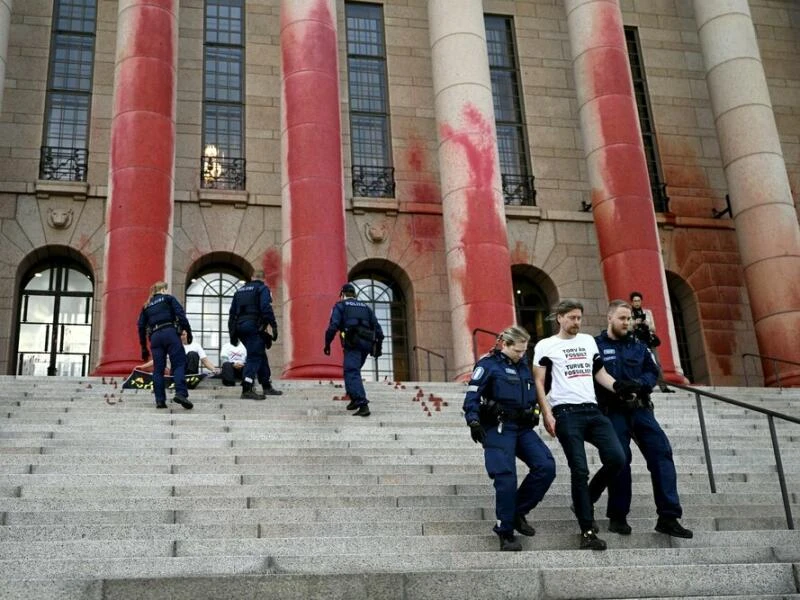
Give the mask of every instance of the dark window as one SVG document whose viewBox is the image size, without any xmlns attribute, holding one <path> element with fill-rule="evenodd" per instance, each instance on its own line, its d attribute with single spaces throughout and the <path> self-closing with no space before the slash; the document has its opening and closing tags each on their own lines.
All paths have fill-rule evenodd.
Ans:
<svg viewBox="0 0 800 600">
<path fill-rule="evenodd" d="M 16 375 L 84 376 L 88 374 L 91 339 L 93 288 L 91 276 L 76 265 L 65 261 L 40 265 L 25 277 L 19 300 L 19 313 L 17 338 Z"/>
<path fill-rule="evenodd" d="M 56 0 L 54 8 L 43 140 L 40 157 L 40 179 L 86 181 L 88 162 L 88 130 L 94 58 L 96 11 L 96 0 Z"/>
<path fill-rule="evenodd" d="M 378 358 L 368 357 L 361 374 L 368 381 L 404 381 L 409 379 L 409 354 L 405 300 L 402 292 L 392 280 L 379 274 L 368 273 L 359 275 L 352 281 L 357 290 L 357 298 L 367 303 L 373 310 L 385 336 L 382 348 L 382 355 Z"/>
<path fill-rule="evenodd" d="M 502 184 L 505 204 L 514 205 L 535 205 L 536 194 L 530 164 L 520 89 L 520 78 L 516 54 L 512 19 L 508 17 L 486 15 L 485 23 L 495 118 Z"/>
<path fill-rule="evenodd" d="M 390 148 L 391 144 L 388 103 L 388 88 L 382 7 L 378 5 L 355 3 L 345 3 L 348 62 L 348 74 L 353 190 L 354 196 L 377 197 L 394 197 L 395 185 Z"/>
<path fill-rule="evenodd" d="M 214 365 L 219 366 L 220 350 L 223 344 L 228 341 L 228 315 L 233 296 L 236 291 L 244 282 L 244 277 L 241 273 L 235 274 L 225 272 L 216 271 L 207 273 L 192 280 L 187 288 L 185 310 L 192 329 L 194 339 L 201 345 Z"/>
<path fill-rule="evenodd" d="M 661 170 L 656 140 L 656 135 L 648 93 L 640 43 L 637 28 L 628 25 L 624 29 L 633 85 L 644 148 L 655 212 L 668 212 L 668 198 L 666 194 L 666 187 Z"/>
<path fill-rule="evenodd" d="M 244 13 L 243 0 L 205 0 L 205 15 L 203 133 L 201 167 L 201 187 L 206 188 L 233 189 L 245 189 L 246 179 L 244 148 Z"/>
</svg>

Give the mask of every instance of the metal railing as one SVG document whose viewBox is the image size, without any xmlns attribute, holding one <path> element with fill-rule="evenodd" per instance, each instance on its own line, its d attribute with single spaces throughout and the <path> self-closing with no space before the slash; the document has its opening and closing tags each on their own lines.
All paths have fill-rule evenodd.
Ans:
<svg viewBox="0 0 800 600">
<path fill-rule="evenodd" d="M 361 197 L 393 198 L 395 195 L 395 188 L 394 167 L 379 167 L 360 165 L 354 165 L 352 168 L 352 183 L 354 196 Z"/>
<path fill-rule="evenodd" d="M 201 156 L 201 188 L 206 189 L 246 190 L 246 159 L 242 158 L 219 157 L 215 156 Z"/>
<path fill-rule="evenodd" d="M 414 345 L 412 349 L 415 353 L 418 350 L 425 352 L 427 367 L 428 381 L 432 381 L 431 359 L 430 361 L 431 354 L 441 359 L 443 363 L 444 376 L 444 380 L 448 382 L 448 370 L 446 357 L 443 355 L 426 348 L 420 346 Z M 420 368 L 416 353 L 415 356 L 415 360 L 417 363 L 417 371 L 419 376 Z"/>
<path fill-rule="evenodd" d="M 711 492 L 716 494 L 716 486 L 711 457 L 707 431 L 702 405 L 701 396 L 706 397 L 760 413 L 767 417 L 781 492 L 788 528 L 794 530 L 794 524 L 784 470 L 781 457 L 774 421 L 777 418 L 791 423 L 800 424 L 800 419 L 788 415 L 709 392 L 699 390 L 693 387 L 676 384 L 669 382 L 667 385 L 693 393 L 695 396 Z"/>
<path fill-rule="evenodd" d="M 46 180 L 75 181 L 87 181 L 88 165 L 88 149 L 82 148 L 41 146 L 40 152 L 39 179 Z"/>
<path fill-rule="evenodd" d="M 525 206 L 536 206 L 536 201 L 537 192 L 534 186 L 535 176 L 507 174 L 501 174 L 501 178 L 504 201 L 504 205 Z"/>
<path fill-rule="evenodd" d="M 745 385 L 749 387 L 746 358 L 750 357 L 759 359 L 772 361 L 773 365 L 773 371 L 775 374 L 777 380 L 778 388 L 782 390 L 783 388 L 780 376 L 780 369 L 777 363 L 789 364 L 795 366 L 800 366 L 799 362 L 752 353 L 745 353 L 741 354 L 745 379 Z M 766 374 L 763 378 L 766 379 Z"/>
<path fill-rule="evenodd" d="M 477 362 L 478 358 L 477 340 L 476 337 L 477 333 L 484 333 L 492 335 L 496 341 L 499 334 L 500 333 L 480 328 L 475 328 L 472 332 L 472 346 L 474 362 Z"/>
</svg>

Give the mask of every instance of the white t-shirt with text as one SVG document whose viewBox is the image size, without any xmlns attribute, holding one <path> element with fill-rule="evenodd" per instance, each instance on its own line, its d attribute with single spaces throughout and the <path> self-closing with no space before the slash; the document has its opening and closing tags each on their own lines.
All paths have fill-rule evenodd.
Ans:
<svg viewBox="0 0 800 600">
<path fill-rule="evenodd" d="M 534 366 L 540 367 L 542 359 L 549 358 L 552 362 L 552 384 L 548 399 L 553 407 L 564 404 L 596 403 L 593 381 L 593 362 L 599 351 L 594 338 L 589 334 L 578 333 L 574 338 L 568 339 L 552 336 L 537 342 L 534 351 Z"/>
</svg>

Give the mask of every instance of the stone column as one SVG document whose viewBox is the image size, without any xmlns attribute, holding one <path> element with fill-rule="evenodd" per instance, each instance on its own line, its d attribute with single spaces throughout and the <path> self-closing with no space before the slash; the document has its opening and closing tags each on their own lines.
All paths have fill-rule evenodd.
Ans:
<svg viewBox="0 0 800 600">
<path fill-rule="evenodd" d="M 105 251 L 103 275 L 101 350 L 97 374 L 127 374 L 140 360 L 140 350 L 135 328 L 137 317 L 153 283 L 158 280 L 169 280 L 171 275 L 177 67 L 178 0 L 119 0 L 115 75 L 112 113 Z"/>
<path fill-rule="evenodd" d="M 283 378 L 338 378 L 342 376 L 340 347 L 334 344 L 334 354 L 327 358 L 323 353 L 324 333 L 332 308 L 347 277 L 340 111 L 338 54 L 335 0 L 281 0 L 281 77 L 282 219 L 283 244 L 282 251 L 284 319 L 286 332 L 283 344 L 285 356 Z"/>
<path fill-rule="evenodd" d="M 665 275 L 648 174 L 626 47 L 619 0 L 565 0 L 582 138 L 586 156 L 594 220 L 597 233 L 601 265 L 609 299 L 621 298 L 627 300 L 631 291 L 641 291 L 647 308 L 652 310 L 662 343 L 659 354 L 665 379 L 681 383 L 686 380 L 676 369 L 677 347 L 675 343 Z"/>
<path fill-rule="evenodd" d="M 2 104 L 5 80 L 5 76 L 7 60 L 7 54 L 9 38 L 11 11 L 12 13 L 12 0 L 0 0 L 0 110 L 2 110 Z"/>
<path fill-rule="evenodd" d="M 511 267 L 500 173 L 482 0 L 458 0 L 458 10 L 454 10 L 452 0 L 429 0 L 428 7 L 436 117 L 439 141 L 438 154 L 440 170 L 446 257 L 456 379 L 468 377 L 473 365 L 472 332 L 477 328 L 498 332 L 515 322 Z M 487 337 L 482 334 L 480 352 L 488 350 Z"/>
<path fill-rule="evenodd" d="M 729 0 L 713 2 L 694 0 L 694 9 L 707 75 L 707 80 L 729 193 L 759 350 L 762 355 L 800 362 L 800 233 L 779 137 L 754 28 L 747 0 Z M 800 368 L 782 364 L 780 371 L 782 384 L 800 386 Z M 767 386 L 777 382 L 772 361 L 762 360 Z"/>
</svg>

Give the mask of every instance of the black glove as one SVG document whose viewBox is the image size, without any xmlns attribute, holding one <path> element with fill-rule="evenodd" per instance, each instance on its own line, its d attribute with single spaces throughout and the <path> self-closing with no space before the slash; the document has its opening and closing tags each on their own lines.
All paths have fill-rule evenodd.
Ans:
<svg viewBox="0 0 800 600">
<path fill-rule="evenodd" d="M 143 346 L 141 349 L 141 358 L 144 362 L 148 360 L 150 356 L 149 352 L 147 348 Z"/>
<path fill-rule="evenodd" d="M 329 345 L 326 345 L 323 351 L 326 356 L 330 356 L 331 352 L 331 349 Z"/>
<path fill-rule="evenodd" d="M 191 331 L 192 330 L 187 330 L 187 343 L 190 344 L 193 342 L 193 335 Z"/>
<path fill-rule="evenodd" d="M 374 358 L 379 358 L 382 354 L 382 343 L 380 342 L 375 342 L 373 346 L 373 350 L 372 354 Z"/>
<path fill-rule="evenodd" d="M 275 324 L 271 326 L 272 332 L 272 341 L 277 341 L 278 339 L 278 329 L 276 324 Z"/>
<path fill-rule="evenodd" d="M 239 340 L 237 336 L 234 334 L 230 334 L 230 342 L 233 346 L 237 346 L 239 344 Z"/>
<path fill-rule="evenodd" d="M 613 385 L 613 391 L 623 398 L 638 394 L 641 390 L 641 385 L 635 381 L 629 380 L 616 380 Z"/>
<path fill-rule="evenodd" d="M 478 421 L 473 421 L 469 423 L 470 433 L 472 440 L 476 443 L 483 445 L 486 438 L 486 434 L 484 429 Z"/>
</svg>

